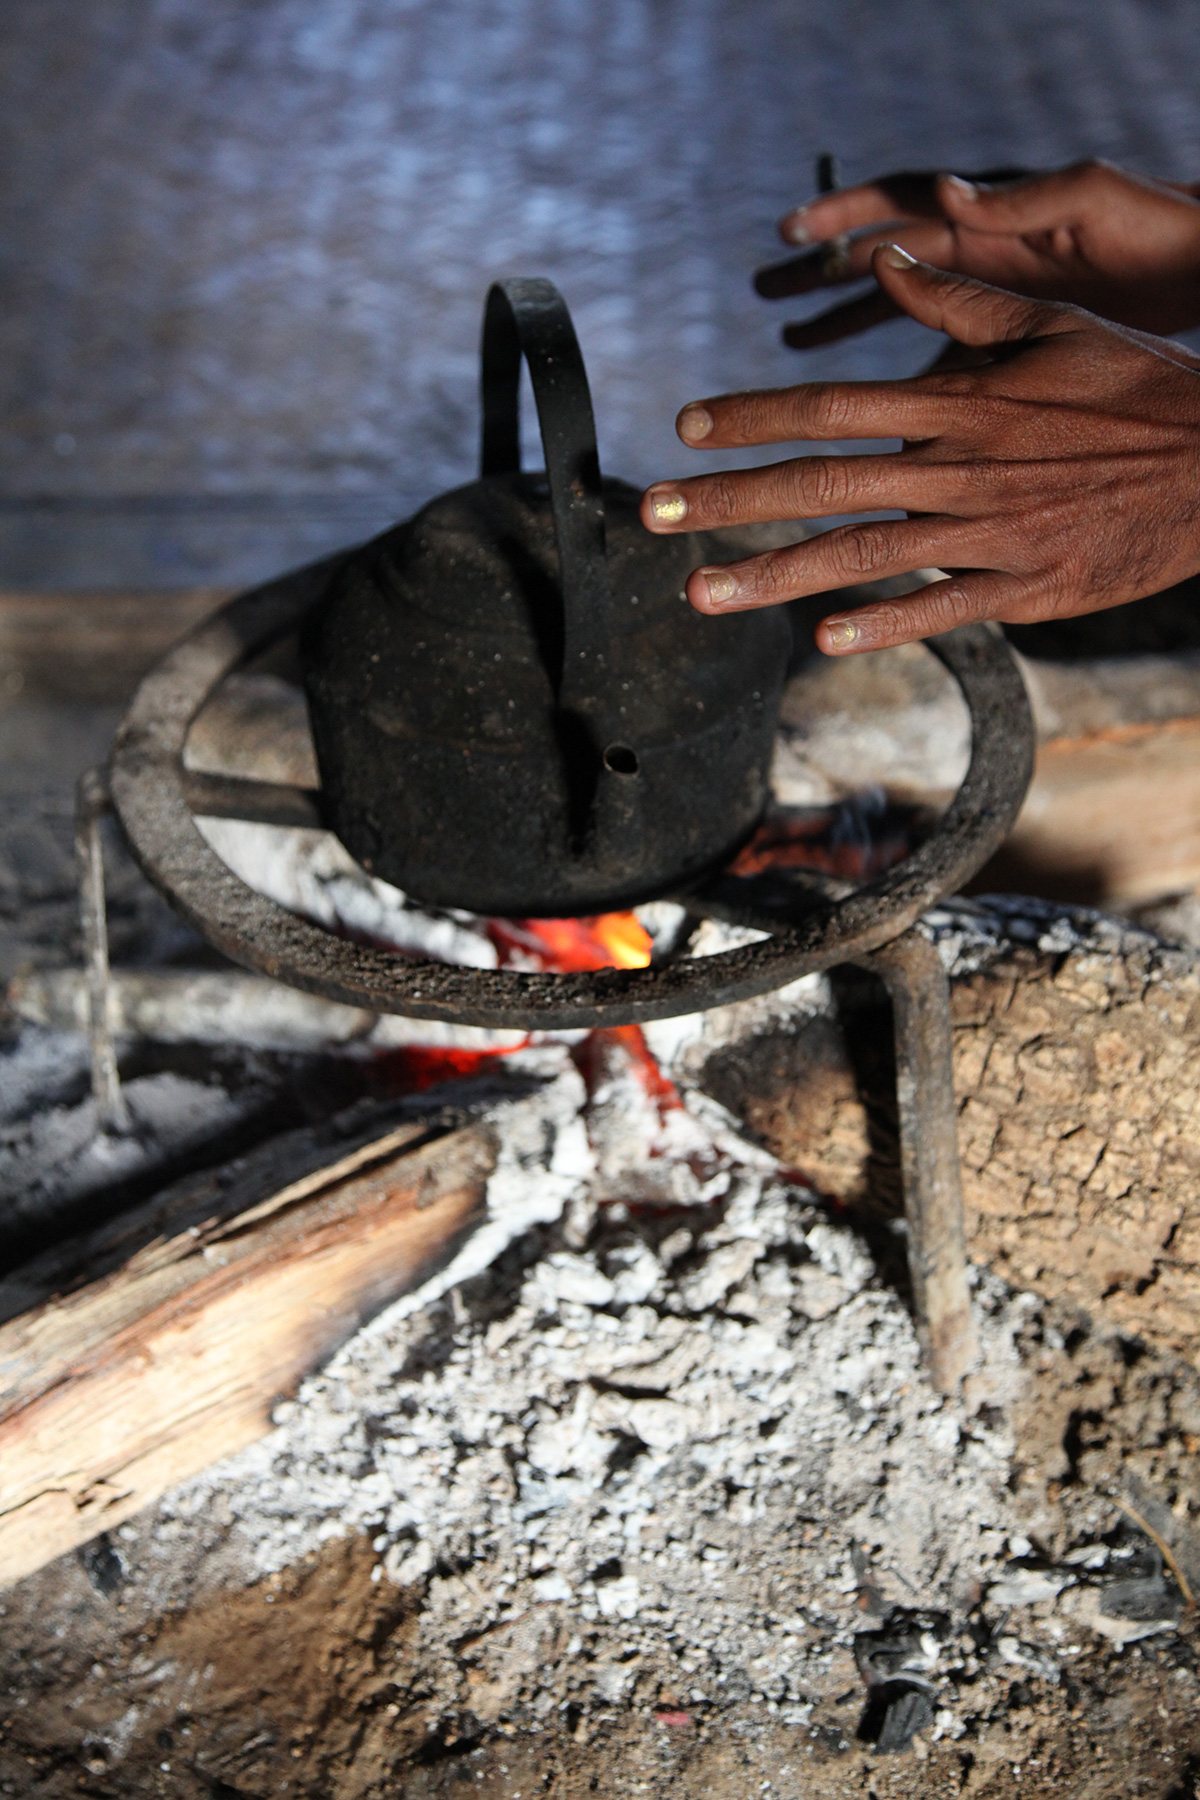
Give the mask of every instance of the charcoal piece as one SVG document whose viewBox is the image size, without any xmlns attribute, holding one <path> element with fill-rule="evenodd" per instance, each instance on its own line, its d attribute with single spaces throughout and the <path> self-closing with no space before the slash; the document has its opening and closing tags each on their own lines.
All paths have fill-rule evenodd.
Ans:
<svg viewBox="0 0 1200 1800">
<path fill-rule="evenodd" d="M 933 1723 L 935 1709 L 933 1697 L 925 1687 L 904 1681 L 887 1681 L 876 1684 L 869 1690 L 867 1703 L 856 1733 L 859 1740 L 873 1745 L 879 1754 L 897 1753 L 910 1747 L 913 1737 Z"/>
<path fill-rule="evenodd" d="M 92 1586 L 105 1597 L 110 1597 L 120 1589 L 125 1582 L 126 1574 L 123 1562 L 108 1533 L 104 1531 L 78 1551 L 79 1560 Z"/>
<path fill-rule="evenodd" d="M 1101 1591 L 1099 1609 L 1104 1617 L 1134 1622 L 1176 1622 L 1182 1616 L 1183 1602 L 1179 1588 L 1173 1580 L 1161 1574 L 1128 1578 L 1105 1584 Z"/>
<path fill-rule="evenodd" d="M 886 1682 L 907 1673 L 925 1670 L 930 1664 L 923 1640 L 932 1636 L 940 1645 L 950 1636 L 950 1617 L 943 1611 L 897 1607 L 890 1608 L 880 1628 L 857 1633 L 854 1640 L 854 1657 L 860 1673 L 869 1686 Z"/>
<path fill-rule="evenodd" d="M 826 1756 L 840 1755 L 848 1752 L 851 1746 L 840 1728 L 835 1725 L 819 1723 L 811 1727 L 808 1734 L 810 1741 Z"/>
</svg>

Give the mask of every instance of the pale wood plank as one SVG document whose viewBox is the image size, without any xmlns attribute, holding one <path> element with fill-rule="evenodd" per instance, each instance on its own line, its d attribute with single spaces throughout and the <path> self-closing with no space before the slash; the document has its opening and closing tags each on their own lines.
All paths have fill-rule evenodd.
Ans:
<svg viewBox="0 0 1200 1800">
<path fill-rule="evenodd" d="M 171 1486 L 266 1433 L 273 1407 L 372 1314 L 442 1266 L 483 1213 L 487 1177 L 494 1163 L 494 1140 L 484 1127 L 471 1127 L 411 1148 L 404 1140 L 418 1128 L 404 1127 L 380 1160 L 364 1145 L 321 1172 L 312 1172 L 248 1211 L 156 1241 L 102 1279 L 0 1325 L 0 1363 L 7 1391 L 0 1403 L 0 1582 L 10 1582 L 131 1515 Z"/>
</svg>

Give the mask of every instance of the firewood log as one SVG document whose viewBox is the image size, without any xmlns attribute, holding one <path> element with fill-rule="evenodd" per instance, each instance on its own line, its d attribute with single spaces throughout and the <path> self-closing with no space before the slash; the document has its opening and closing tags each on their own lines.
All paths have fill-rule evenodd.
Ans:
<svg viewBox="0 0 1200 1800">
<path fill-rule="evenodd" d="M 269 1431 L 272 1408 L 374 1312 L 445 1264 L 482 1214 L 495 1145 L 486 1127 L 473 1126 L 428 1140 L 429 1128 L 411 1123 L 304 1174 L 232 1213 L 209 1177 L 188 1187 L 166 1211 L 168 1226 L 104 1275 L 12 1316 L 0 1328 L 0 1583 L 10 1582 L 136 1512 L 168 1488 Z M 127 1238 L 137 1221 L 120 1222 Z"/>
</svg>

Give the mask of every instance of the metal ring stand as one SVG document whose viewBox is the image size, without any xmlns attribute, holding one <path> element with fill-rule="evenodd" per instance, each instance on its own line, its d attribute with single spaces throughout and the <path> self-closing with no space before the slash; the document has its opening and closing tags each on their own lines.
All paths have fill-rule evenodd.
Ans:
<svg viewBox="0 0 1200 1800">
<path fill-rule="evenodd" d="M 104 1123 L 119 1130 L 125 1119 L 108 1021 L 107 958 L 97 816 L 111 806 L 144 873 L 177 911 L 232 961 L 299 988 L 367 1010 L 470 1025 L 531 1030 L 615 1026 L 699 1011 L 772 991 L 807 973 L 855 962 L 882 975 L 894 999 L 909 1256 L 918 1316 L 936 1385 L 952 1388 L 974 1356 L 966 1280 L 952 1074 L 948 985 L 935 950 L 910 928 L 924 911 L 961 887 L 1004 840 L 1019 810 L 1032 772 L 1034 728 L 1021 676 L 1003 637 L 990 626 L 969 626 L 927 642 L 963 692 L 972 722 L 972 750 L 966 778 L 930 838 L 886 875 L 840 899 L 809 895 L 791 916 L 756 917 L 750 883 L 744 914 L 772 934 L 744 948 L 632 970 L 539 974 L 416 963 L 331 935 L 247 887 L 217 856 L 195 824 L 194 811 L 282 823 L 319 823 L 319 797 L 300 790 L 189 773 L 182 758 L 191 722 L 226 676 L 294 631 L 343 559 L 335 557 L 236 598 L 167 655 L 143 680 L 115 739 L 106 781 L 94 771 L 80 783 L 79 845 L 97 1102 Z M 724 876 L 721 904 L 706 905 L 704 890 L 681 898 L 698 911 L 728 912 L 732 878 Z"/>
</svg>

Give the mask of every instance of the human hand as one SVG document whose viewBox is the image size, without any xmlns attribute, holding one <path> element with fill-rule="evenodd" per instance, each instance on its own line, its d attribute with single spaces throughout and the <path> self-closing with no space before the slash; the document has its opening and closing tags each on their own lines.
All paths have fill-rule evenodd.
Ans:
<svg viewBox="0 0 1200 1800">
<path fill-rule="evenodd" d="M 689 404 L 676 426 L 685 445 L 728 448 L 800 440 L 905 439 L 899 453 L 802 457 L 768 466 L 656 483 L 643 496 L 641 519 L 651 531 L 701 530 L 757 522 L 906 509 L 908 518 L 841 526 L 790 547 L 691 573 L 686 593 L 699 612 L 714 614 L 775 603 L 932 566 L 951 574 L 910 594 L 825 618 L 817 629 L 817 646 L 829 654 L 855 653 L 919 639 L 971 620 L 1030 622 L 1108 608 L 1150 594 L 1200 571 L 1200 360 L 1174 344 L 1104 322 L 1073 306 L 1028 300 L 915 261 L 896 246 L 881 246 L 871 264 L 881 288 L 897 308 L 990 357 L 981 367 L 896 381 L 817 384 L 731 395 Z"/>
<path fill-rule="evenodd" d="M 824 195 L 785 216 L 779 227 L 785 242 L 815 247 L 758 273 L 755 288 L 765 298 L 781 298 L 860 280 L 870 275 L 873 252 L 884 241 L 894 241 L 925 262 L 1031 297 L 1071 302 L 1116 322 L 1157 333 L 1173 333 L 1200 324 L 1200 199 L 1188 188 L 1130 174 L 1094 160 L 1059 171 L 1014 180 L 973 182 L 948 174 L 903 173 Z M 860 331 L 898 312 L 892 297 L 881 288 L 784 330 L 784 341 L 796 349 L 813 348 Z"/>
</svg>

